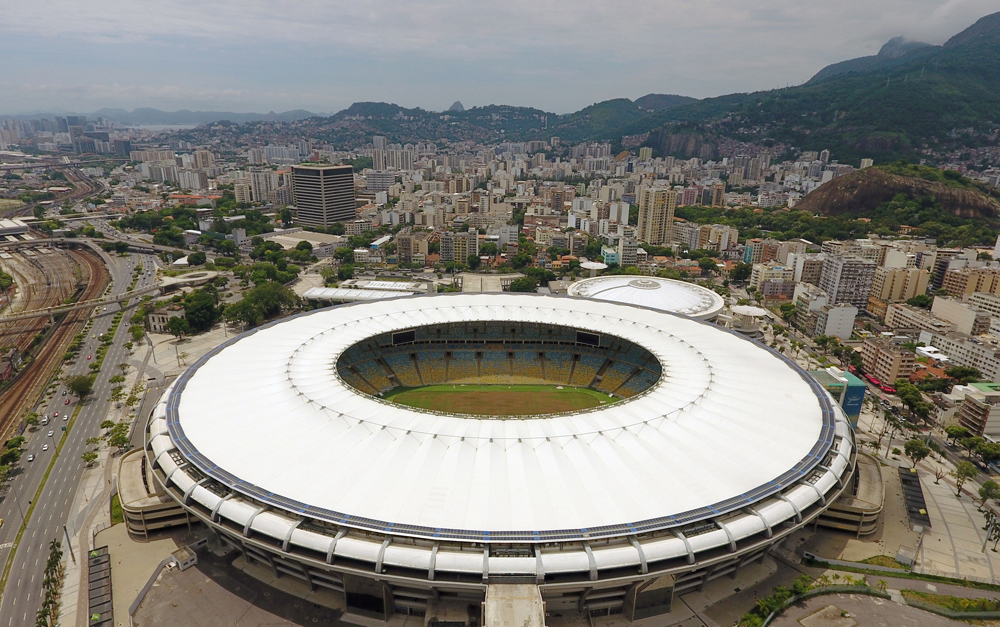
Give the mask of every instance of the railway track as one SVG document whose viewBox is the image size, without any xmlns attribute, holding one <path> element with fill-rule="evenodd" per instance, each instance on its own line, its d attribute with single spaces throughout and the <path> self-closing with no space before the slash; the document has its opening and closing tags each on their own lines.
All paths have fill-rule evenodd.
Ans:
<svg viewBox="0 0 1000 627">
<path fill-rule="evenodd" d="M 43 345 L 35 358 L 0 396 L 0 441 L 10 438 L 48 382 L 50 374 L 55 371 L 73 338 L 83 326 L 91 312 L 87 309 L 70 312 L 57 325 Z M 85 281 L 85 288 L 79 299 L 95 298 L 103 293 L 108 283 L 109 276 L 100 259 L 91 253 L 82 251 L 66 251 L 80 262 L 81 279 Z"/>
<path fill-rule="evenodd" d="M 44 255 L 36 251 L 27 251 L 30 255 L 19 253 L 12 262 L 5 265 L 14 277 L 19 290 L 23 290 L 21 311 L 28 311 L 61 304 L 76 291 L 77 262 L 66 251 L 59 249 L 46 249 L 52 251 Z M 15 346 L 23 353 L 28 349 L 36 334 L 43 331 L 47 322 L 44 318 L 40 320 L 26 320 L 0 325 L 0 347 Z"/>
</svg>

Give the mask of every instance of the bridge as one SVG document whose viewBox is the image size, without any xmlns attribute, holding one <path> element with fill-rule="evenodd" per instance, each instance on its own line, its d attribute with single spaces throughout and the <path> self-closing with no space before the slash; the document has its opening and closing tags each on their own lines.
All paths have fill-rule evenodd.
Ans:
<svg viewBox="0 0 1000 627">
<path fill-rule="evenodd" d="M 49 168 L 53 169 L 69 167 L 74 168 L 85 167 L 110 161 L 127 163 L 130 159 L 117 157 L 109 157 L 100 159 L 87 161 L 61 162 L 38 161 L 17 163 L 0 164 L 0 171 L 14 171 L 41 168 Z"/>
<path fill-rule="evenodd" d="M 158 245 L 149 243 L 107 238 L 102 239 L 82 237 L 71 238 L 59 237 L 50 237 L 48 238 L 37 238 L 29 240 L 8 241 L 0 242 L 0 249 L 43 244 L 52 245 L 87 245 L 101 250 L 99 244 L 103 242 L 111 243 L 122 242 L 126 243 L 133 252 L 152 254 L 159 252 L 172 252 L 180 250 L 186 252 L 179 247 Z"/>
<path fill-rule="evenodd" d="M 110 304 L 126 302 L 132 298 L 161 290 L 161 286 L 153 285 L 130 291 L 119 296 L 95 299 L 91 299 L 70 304 L 57 306 L 9 315 L 0 315 L 0 323 L 4 323 L 47 316 L 52 320 L 53 316 L 71 311 L 104 306 Z"/>
</svg>

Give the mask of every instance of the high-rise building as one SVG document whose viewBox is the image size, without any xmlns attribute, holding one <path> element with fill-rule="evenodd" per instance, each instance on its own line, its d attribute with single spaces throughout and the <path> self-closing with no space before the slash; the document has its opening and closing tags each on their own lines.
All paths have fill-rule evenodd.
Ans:
<svg viewBox="0 0 1000 627">
<path fill-rule="evenodd" d="M 196 169 L 206 169 L 211 168 L 214 164 L 214 155 L 211 151 L 205 150 L 198 150 L 193 153 L 192 163 L 192 167 Z"/>
<path fill-rule="evenodd" d="M 478 233 L 474 231 L 456 233 L 448 232 L 443 233 L 440 237 L 440 258 L 442 262 L 448 262 L 450 261 L 464 263 L 470 255 L 478 255 Z"/>
<path fill-rule="evenodd" d="M 652 147 L 641 147 L 639 150 L 638 157 L 640 161 L 648 161 L 652 159 Z"/>
<path fill-rule="evenodd" d="M 637 196 L 638 214 L 637 239 L 656 246 L 670 246 L 673 240 L 673 221 L 678 195 L 676 191 L 665 187 L 649 187 L 644 185 L 639 187 Z"/>
<path fill-rule="evenodd" d="M 831 304 L 848 303 L 863 310 L 867 305 L 871 290 L 876 264 L 872 261 L 851 256 L 841 255 L 830 255 L 824 261 L 819 287 L 830 296 Z"/>
<path fill-rule="evenodd" d="M 268 193 L 278 188 L 279 184 L 279 176 L 277 172 L 266 168 L 260 168 L 256 169 L 251 169 L 248 173 L 250 181 L 253 202 L 266 202 Z"/>
<path fill-rule="evenodd" d="M 298 214 L 298 221 L 303 225 L 327 228 L 335 222 L 346 222 L 356 218 L 353 168 L 349 165 L 296 165 L 292 168 L 292 185 L 294 198 Z"/>
</svg>

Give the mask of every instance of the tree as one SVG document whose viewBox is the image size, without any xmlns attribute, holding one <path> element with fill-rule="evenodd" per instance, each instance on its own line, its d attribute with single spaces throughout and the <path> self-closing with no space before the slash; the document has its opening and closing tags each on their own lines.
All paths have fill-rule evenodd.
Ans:
<svg viewBox="0 0 1000 627">
<path fill-rule="evenodd" d="M 492 257 L 497 255 L 499 251 L 497 245 L 492 242 L 486 242 L 480 246 L 479 251 L 481 255 L 488 256 Z"/>
<path fill-rule="evenodd" d="M 169 319 L 166 326 L 168 331 L 173 335 L 179 337 L 190 334 L 191 328 L 187 320 L 181 316 L 177 316 Z"/>
<path fill-rule="evenodd" d="M 730 271 L 729 276 L 730 280 L 735 283 L 742 283 L 748 280 L 752 273 L 753 265 L 749 263 L 738 263 L 732 271 Z"/>
<path fill-rule="evenodd" d="M 957 425 L 954 425 L 944 428 L 948 439 L 953 441 L 953 443 L 959 440 L 969 437 L 970 433 L 967 428 Z"/>
<path fill-rule="evenodd" d="M 983 507 L 990 500 L 1000 498 L 1000 484 L 992 480 L 988 480 L 983 483 L 978 492 Z"/>
<path fill-rule="evenodd" d="M 795 315 L 797 311 L 796 305 L 792 303 L 785 303 L 780 305 L 780 314 L 783 320 L 790 321 Z"/>
<path fill-rule="evenodd" d="M 125 398 L 125 393 L 123 387 L 119 386 L 115 387 L 111 390 L 110 400 L 120 407 L 121 401 Z"/>
<path fill-rule="evenodd" d="M 33 427 L 38 426 L 39 422 L 38 414 L 36 412 L 32 412 L 25 418 L 25 422 L 28 426 Z"/>
<path fill-rule="evenodd" d="M 977 436 L 973 436 L 971 437 L 967 437 L 958 441 L 960 445 L 967 450 L 967 453 L 970 458 L 975 450 L 985 443 L 985 439 Z"/>
<path fill-rule="evenodd" d="M 929 447 L 920 439 L 911 439 L 905 443 L 904 448 L 905 455 L 913 462 L 914 469 L 918 463 L 929 455 L 931 451 Z"/>
<path fill-rule="evenodd" d="M 718 266 L 715 260 L 710 257 L 703 257 L 698 259 L 698 263 L 699 267 L 703 273 L 708 272 L 713 273 L 718 271 Z"/>
<path fill-rule="evenodd" d="M 522 293 L 527 292 L 537 292 L 538 284 L 534 278 L 530 277 L 522 277 L 512 281 L 509 287 L 509 292 L 518 292 Z"/>
<path fill-rule="evenodd" d="M 86 451 L 81 455 L 81 459 L 89 466 L 93 464 L 98 458 L 98 453 L 94 451 Z"/>
<path fill-rule="evenodd" d="M 197 266 L 202 265 L 206 263 L 207 257 L 204 252 L 196 252 L 188 255 L 187 259 L 189 266 Z"/>
<path fill-rule="evenodd" d="M 479 267 L 480 263 L 479 255 L 474 254 L 470 254 L 467 258 L 467 263 L 470 269 L 474 270 Z"/>
<path fill-rule="evenodd" d="M 84 398 L 92 392 L 94 380 L 93 376 L 81 375 L 77 375 L 69 378 L 66 382 L 67 388 L 78 397 L 82 399 Z"/>
<path fill-rule="evenodd" d="M 961 498 L 962 487 L 967 480 L 973 478 L 978 474 L 978 470 L 976 468 L 970 461 L 959 461 L 955 470 L 949 474 L 955 479 L 957 491 L 956 495 Z"/>
<path fill-rule="evenodd" d="M 6 294 L 9 289 L 14 283 L 13 276 L 1 270 L 0 271 L 0 292 Z"/>
<path fill-rule="evenodd" d="M 933 298 L 924 294 L 919 294 L 906 301 L 906 304 L 915 307 L 930 309 L 933 303 Z"/>
<path fill-rule="evenodd" d="M 965 385 L 972 382 L 975 382 L 981 379 L 982 373 L 976 368 L 965 366 L 954 366 L 947 369 L 945 373 L 947 376 L 955 380 L 960 384 Z"/>
<path fill-rule="evenodd" d="M 144 339 L 145 335 L 145 329 L 140 325 L 133 325 L 129 327 L 129 331 L 134 342 L 140 342 Z"/>
<path fill-rule="evenodd" d="M 184 299 L 183 305 L 185 312 L 184 318 L 194 331 L 204 331 L 217 321 L 219 315 L 216 298 L 217 292 L 214 287 L 209 286 L 208 288 L 195 291 L 187 295 Z"/>
</svg>

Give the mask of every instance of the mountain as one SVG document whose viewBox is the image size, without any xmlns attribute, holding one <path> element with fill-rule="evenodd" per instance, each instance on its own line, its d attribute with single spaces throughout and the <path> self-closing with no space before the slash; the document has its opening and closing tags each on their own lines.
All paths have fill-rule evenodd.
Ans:
<svg viewBox="0 0 1000 627">
<path fill-rule="evenodd" d="M 870 216 L 872 211 L 883 203 L 891 201 L 902 193 L 909 201 L 931 196 L 943 211 L 959 218 L 985 220 L 993 224 L 1000 215 L 1000 192 L 969 180 L 953 171 L 944 171 L 929 167 L 897 163 L 867 168 L 833 180 L 821 186 L 809 194 L 795 207 L 800 210 L 830 216 L 856 214 L 860 217 Z"/>
<path fill-rule="evenodd" d="M 303 110 L 294 110 L 281 113 L 270 112 L 266 114 L 254 113 L 243 113 L 220 111 L 197 111 L 183 110 L 171 112 L 167 112 L 151 108 L 139 108 L 129 112 L 122 109 L 111 109 L 105 108 L 88 115 L 88 118 L 103 117 L 125 124 L 206 124 L 222 120 L 238 123 L 257 121 L 267 121 L 290 122 L 308 118 L 317 115 L 311 112 Z"/>
<path fill-rule="evenodd" d="M 220 111 L 196 111 L 184 110 L 169 112 L 151 108 L 138 108 L 132 111 L 119 108 L 103 108 L 97 111 L 83 114 L 91 121 L 100 116 L 122 124 L 153 125 L 196 124 L 206 124 L 223 120 L 238 123 L 261 121 L 290 122 L 309 118 L 319 115 L 305 110 L 293 110 L 280 113 L 270 112 L 265 114 L 257 113 L 243 113 Z M 16 119 L 36 119 L 42 117 L 51 117 L 80 114 L 75 112 L 57 111 L 49 111 L 11 116 Z"/>
<path fill-rule="evenodd" d="M 897 57 L 898 64 L 877 64 L 870 69 L 844 72 L 795 87 L 712 98 L 654 113 L 648 118 L 623 124 L 608 135 L 622 136 L 650 133 L 647 145 L 655 146 L 652 139 L 676 128 L 696 128 L 716 136 L 745 141 L 772 141 L 803 149 L 829 149 L 843 162 L 857 162 L 862 157 L 872 157 L 884 161 L 902 157 L 913 157 L 924 147 L 943 152 L 973 146 L 993 145 L 992 133 L 1000 124 L 1000 35 L 1000 12 L 983 18 L 942 46 L 916 48 Z M 653 120 L 661 126 L 648 126 Z"/>
<path fill-rule="evenodd" d="M 461 101 L 455 101 L 448 110 L 454 112 L 460 112 L 465 110 L 465 108 Z"/>
<path fill-rule="evenodd" d="M 648 94 L 634 101 L 639 108 L 649 111 L 657 111 L 664 110 L 696 102 L 696 98 L 671 94 Z"/>
<path fill-rule="evenodd" d="M 877 55 L 862 57 L 840 62 L 825 67 L 812 77 L 808 83 L 815 83 L 837 75 L 852 72 L 863 72 L 875 70 L 883 70 L 903 64 L 922 54 L 930 54 L 941 46 L 935 46 L 921 42 L 909 41 L 900 36 L 890 40 L 882 47 Z"/>
</svg>

